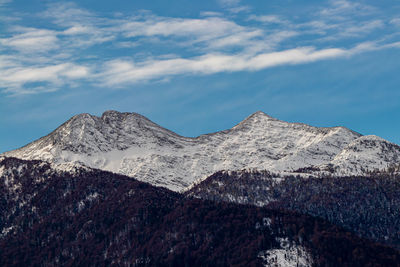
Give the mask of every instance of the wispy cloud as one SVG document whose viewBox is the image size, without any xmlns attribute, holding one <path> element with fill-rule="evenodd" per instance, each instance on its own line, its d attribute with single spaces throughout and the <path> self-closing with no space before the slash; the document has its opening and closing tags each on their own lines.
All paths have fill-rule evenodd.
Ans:
<svg viewBox="0 0 400 267">
<path fill-rule="evenodd" d="M 279 27 L 281 30 L 285 29 L 288 31 L 296 31 L 299 35 L 304 36 L 305 41 L 309 36 L 312 43 L 331 42 L 336 40 L 362 38 L 386 27 L 388 23 L 394 24 L 395 21 L 391 22 L 391 18 L 384 18 L 378 16 L 379 12 L 375 7 L 354 1 L 340 0 L 336 1 L 330 1 L 328 5 L 324 7 L 316 7 L 315 12 L 310 14 L 307 21 L 302 18 L 286 18 L 282 16 L 273 14 L 259 15 L 250 15 L 248 19 L 251 21 L 256 21 L 271 26 Z"/>
<path fill-rule="evenodd" d="M 394 18 L 390 20 L 390 23 L 396 25 L 396 26 L 400 26 L 400 18 Z"/>
<path fill-rule="evenodd" d="M 324 36 L 317 41 L 330 41 L 344 39 L 360 37 L 366 36 L 371 33 L 385 27 L 385 23 L 381 20 L 373 20 L 371 21 L 366 21 L 362 22 L 330 24 L 326 24 L 323 22 L 313 25 L 316 29 L 320 30 L 320 33 Z"/>
<path fill-rule="evenodd" d="M 288 24 L 290 23 L 288 20 L 284 19 L 277 15 L 250 15 L 248 20 L 252 20 L 264 23 L 282 24 Z"/>
<path fill-rule="evenodd" d="M 342 0 L 331 0 L 331 4 L 329 7 L 323 8 L 320 12 L 321 15 L 329 17 L 331 19 L 345 19 L 349 16 L 363 16 L 368 15 L 376 11 L 376 10 L 377 9 L 372 6 L 354 1 Z"/>
<path fill-rule="evenodd" d="M 23 32 L 15 35 L 9 38 L 0 38 L 0 44 L 11 47 L 18 50 L 23 52 L 28 51 L 32 52 L 37 52 L 53 50 L 58 48 L 58 40 L 55 32 L 50 30 L 29 28 L 20 28 Z"/>
<path fill-rule="evenodd" d="M 249 71 L 256 71 L 281 65 L 300 64 L 335 58 L 346 57 L 369 51 L 399 47 L 397 40 L 385 38 L 382 33 L 376 39 L 367 39 L 368 35 L 381 31 L 389 25 L 400 25 L 399 18 L 385 18 L 370 16 L 376 12 L 374 7 L 352 1 L 339 0 L 330 2 L 328 6 L 320 7 L 305 20 L 285 16 L 281 14 L 250 14 L 239 20 L 231 13 L 227 17 L 223 13 L 203 12 L 199 17 L 179 18 L 158 16 L 148 11 L 139 11 L 133 15 L 124 15 L 101 17 L 72 3 L 58 3 L 50 4 L 47 10 L 38 14 L 48 22 L 48 28 L 34 26 L 14 25 L 0 35 L 0 50 L 4 56 L 0 56 L 0 88 L 5 92 L 13 93 L 44 92 L 46 87 L 55 89 L 74 85 L 82 81 L 100 86 L 124 87 L 137 82 L 162 80 L 180 75 L 205 75 L 224 72 Z M 235 8 L 245 7 L 238 0 L 219 0 L 220 5 L 230 12 Z M 338 45 L 338 40 L 347 40 L 346 45 Z M 119 53 L 120 49 L 125 49 L 124 53 Z M 146 49 L 150 46 L 157 49 Z"/>
<path fill-rule="evenodd" d="M 0 7 L 7 4 L 12 2 L 12 0 L 0 0 Z"/>
<path fill-rule="evenodd" d="M 129 61 L 115 60 L 108 62 L 103 66 L 103 70 L 97 75 L 106 86 L 120 86 L 126 84 L 155 79 L 164 79 L 166 76 L 192 74 L 213 74 L 221 72 L 250 71 L 255 71 L 276 66 L 288 64 L 292 65 L 339 57 L 346 56 L 359 52 L 362 47 L 358 47 L 348 50 L 335 48 L 318 50 L 312 47 L 304 47 L 282 51 L 254 55 L 242 54 L 235 55 L 217 54 L 209 54 L 198 57 L 188 59 L 180 58 L 176 58 L 164 60 L 153 60 L 145 62 L 137 63 Z"/>
<path fill-rule="evenodd" d="M 0 86 L 7 92 L 14 94 L 21 94 L 43 92 L 45 87 L 49 88 L 45 91 L 55 90 L 66 84 L 70 84 L 75 80 L 87 77 L 89 73 L 89 69 L 85 66 L 80 66 L 74 63 L 64 63 L 53 65 L 33 66 L 31 67 L 19 62 L 17 58 L 6 56 L 0 56 Z M 36 86 L 27 88 L 25 86 L 36 83 Z"/>
<path fill-rule="evenodd" d="M 218 17 L 208 17 L 200 19 L 195 19 L 169 18 L 153 16 L 149 16 L 142 20 L 128 21 L 122 24 L 119 28 L 124 37 L 128 38 L 137 37 L 141 38 L 159 36 L 157 37 L 169 38 L 170 41 L 176 41 L 176 45 L 182 46 L 196 50 L 200 49 L 207 52 L 213 51 L 214 52 L 220 51 L 233 46 L 244 48 L 253 48 L 257 46 L 266 48 L 274 46 L 279 39 L 268 37 L 263 30 L 258 28 L 241 26 L 232 21 Z"/>
<path fill-rule="evenodd" d="M 242 5 L 240 0 L 218 0 L 219 4 L 230 12 L 235 14 L 243 12 L 249 12 L 251 9 L 251 7 L 246 5 Z"/>
<path fill-rule="evenodd" d="M 213 17 L 201 19 L 189 19 L 167 18 L 153 16 L 149 16 L 143 21 L 133 21 L 122 24 L 122 29 L 127 37 L 160 35 L 165 36 L 193 36 L 201 40 L 214 38 L 220 36 L 224 36 L 236 32 L 241 32 L 244 28 L 231 21 L 217 17 Z"/>
<path fill-rule="evenodd" d="M 374 30 L 379 29 L 384 27 L 384 24 L 382 20 L 372 20 L 374 21 L 369 21 L 362 23 L 359 25 L 357 25 L 351 26 L 345 29 L 344 30 L 342 34 L 344 35 L 342 36 L 358 36 L 359 34 L 363 34 L 368 33 Z"/>
<path fill-rule="evenodd" d="M 66 3 L 62 2 L 58 2 L 60 3 L 55 3 L 49 4 L 48 9 L 40 14 L 41 17 L 48 18 L 52 20 L 55 23 L 62 26 L 75 26 L 76 24 L 87 25 L 101 25 L 108 20 L 103 18 L 99 17 L 94 13 L 88 10 L 79 7 L 75 4 L 71 2 Z"/>
</svg>

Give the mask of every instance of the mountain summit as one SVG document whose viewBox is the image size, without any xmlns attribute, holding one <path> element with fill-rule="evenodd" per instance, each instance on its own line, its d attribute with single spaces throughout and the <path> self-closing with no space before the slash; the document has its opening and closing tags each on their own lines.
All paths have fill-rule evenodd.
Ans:
<svg viewBox="0 0 400 267">
<path fill-rule="evenodd" d="M 138 113 L 123 113 L 115 111 L 106 111 L 99 117 L 88 114 L 80 114 L 73 117 L 48 135 L 19 149 L 4 153 L 3 156 L 14 157 L 27 160 L 39 159 L 57 164 L 74 163 L 127 175 L 152 184 L 166 187 L 178 191 L 186 188 L 195 181 L 208 176 L 219 170 L 264 169 L 276 172 L 291 172 L 304 168 L 328 170 L 344 175 L 353 175 L 377 169 L 384 169 L 400 160 L 400 147 L 375 136 L 363 136 L 344 127 L 320 128 L 298 123 L 283 122 L 259 111 L 251 115 L 231 129 L 192 138 L 181 136 L 160 126 Z"/>
</svg>

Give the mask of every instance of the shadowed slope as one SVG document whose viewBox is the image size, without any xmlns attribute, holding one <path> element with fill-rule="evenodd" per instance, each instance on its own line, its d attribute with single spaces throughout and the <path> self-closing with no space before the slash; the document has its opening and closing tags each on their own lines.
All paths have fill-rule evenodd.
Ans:
<svg viewBox="0 0 400 267">
<path fill-rule="evenodd" d="M 83 265 L 102 266 L 106 265 L 165 266 L 182 266 L 205 265 L 221 266 L 232 265 L 260 266 L 271 263 L 277 259 L 290 261 L 301 258 L 303 263 L 329 266 L 394 266 L 400 259 L 399 253 L 394 250 L 356 237 L 322 220 L 299 214 L 248 206 L 191 199 L 163 188 L 158 188 L 131 178 L 98 170 L 76 169 L 74 173 L 53 170 L 49 164 L 38 161 L 24 161 L 6 157 L 0 163 L 0 204 L 8 209 L 1 209 L 0 265 Z"/>
</svg>

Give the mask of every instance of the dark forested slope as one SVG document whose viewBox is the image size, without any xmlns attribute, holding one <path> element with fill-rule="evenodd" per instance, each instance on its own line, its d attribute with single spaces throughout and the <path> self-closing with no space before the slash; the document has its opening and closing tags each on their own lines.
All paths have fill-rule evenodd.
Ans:
<svg viewBox="0 0 400 267">
<path fill-rule="evenodd" d="M 61 265 L 80 266 L 108 266 L 112 265 L 135 266 L 224 266 L 228 265 L 259 266 L 281 261 L 320 266 L 399 266 L 400 256 L 398 251 L 357 237 L 326 221 L 297 213 L 246 205 L 189 198 L 163 188 L 158 188 L 131 178 L 102 171 L 87 169 L 76 169 L 71 172 L 55 171 L 49 164 L 38 161 L 24 161 L 11 158 L 0 160 L 0 266 L 57 266 Z"/>
<path fill-rule="evenodd" d="M 364 237 L 381 242 L 400 248 L 400 176 L 387 173 L 373 174 L 367 177 L 360 177 L 356 176 L 350 177 L 312 177 L 288 176 L 283 178 L 268 172 L 250 171 L 242 171 L 238 172 L 218 172 L 194 187 L 185 194 L 215 201 L 224 201 L 289 210 L 322 218 Z"/>
</svg>

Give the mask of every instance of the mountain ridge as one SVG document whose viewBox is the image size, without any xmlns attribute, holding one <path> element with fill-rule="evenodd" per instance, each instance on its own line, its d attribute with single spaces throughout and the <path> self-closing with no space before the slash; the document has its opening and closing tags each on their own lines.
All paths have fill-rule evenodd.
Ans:
<svg viewBox="0 0 400 267">
<path fill-rule="evenodd" d="M 259 111 L 252 114 L 230 129 L 193 137 L 185 137 L 175 133 L 155 123 L 138 113 L 122 112 L 111 110 L 105 112 L 100 116 L 95 116 L 85 113 L 74 116 L 49 134 L 19 149 L 1 154 L 28 160 L 40 159 L 58 164 L 69 162 L 122 174 L 139 179 L 177 191 L 183 190 L 194 182 L 221 170 L 237 170 L 252 168 L 283 172 L 292 172 L 301 168 L 311 168 L 333 171 L 345 175 L 358 174 L 362 172 L 386 168 L 390 165 L 397 162 L 400 157 L 400 147 L 383 139 L 378 139 L 372 136 L 364 136 L 345 127 L 316 127 L 301 123 L 291 123 L 279 120 Z M 356 153 L 358 149 L 370 153 L 363 157 Z M 390 151 L 390 158 L 385 157 L 384 151 Z M 371 148 L 369 143 L 374 144 L 378 149 Z M 356 149 L 347 146 L 355 143 Z"/>
</svg>

